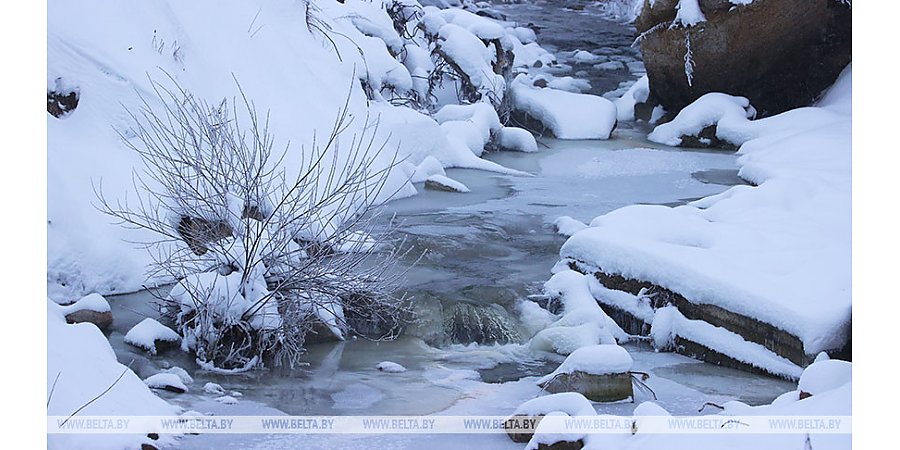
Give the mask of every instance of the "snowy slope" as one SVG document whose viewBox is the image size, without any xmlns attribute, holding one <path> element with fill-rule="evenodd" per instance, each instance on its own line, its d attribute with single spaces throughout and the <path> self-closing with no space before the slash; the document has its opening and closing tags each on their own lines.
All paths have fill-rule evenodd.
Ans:
<svg viewBox="0 0 900 450">
<path fill-rule="evenodd" d="M 736 186 L 721 194 L 678 207 L 650 206 L 626 207 L 594 219 L 590 227 L 572 236 L 561 249 L 561 258 L 578 260 L 629 278 L 648 281 L 681 294 L 692 302 L 717 305 L 780 327 L 802 339 L 807 355 L 842 346 L 848 336 L 851 317 L 851 164 L 851 72 L 849 67 L 817 107 L 798 109 L 758 121 L 729 116 L 731 120 L 719 122 L 719 135 L 740 137 L 740 176 L 759 186 Z M 677 117 L 669 126 L 679 126 Z"/>
<path fill-rule="evenodd" d="M 445 11 L 422 7 L 414 0 L 399 2 L 412 19 L 402 37 L 386 10 L 393 2 L 350 0 L 344 2 L 324 1 L 255 0 L 130 2 L 91 0 L 76 3 L 53 0 L 48 6 L 48 90 L 79 93 L 78 107 L 59 119 L 48 114 L 48 291 L 54 301 L 71 301 L 89 292 L 112 293 L 139 290 L 149 258 L 145 251 L 123 241 L 151 241 L 152 236 L 110 224 L 111 220 L 96 210 L 95 187 L 112 199 L 121 199 L 132 186 L 132 171 L 140 162 L 118 137 L 132 124 L 127 113 L 146 100 L 152 109 L 162 106 L 153 90 L 153 81 L 169 88 L 176 85 L 211 104 L 240 95 L 237 83 L 261 114 L 267 113 L 276 148 L 291 144 L 284 166 L 294 170 L 309 153 L 314 133 L 328 134 L 345 104 L 352 122 L 343 137 L 344 152 L 353 137 L 374 137 L 375 147 L 385 146 L 372 169 L 387 167 L 396 155 L 402 162 L 392 172 L 380 195 L 409 196 L 417 192 L 409 180 L 417 165 L 431 155 L 445 167 L 466 167 L 502 171 L 506 169 L 478 157 L 490 135 L 474 145 L 454 134 L 481 132 L 488 124 L 466 119 L 466 126 L 444 126 L 401 100 L 423 94 L 423 81 L 434 68 L 432 48 L 419 26 L 437 23 L 455 31 L 453 38 L 481 47 L 468 56 L 482 57 L 480 69 L 486 68 L 494 54 L 478 38 L 497 38 L 512 49 L 516 29 L 462 10 Z M 500 128 L 490 123 L 491 133 Z"/>
</svg>

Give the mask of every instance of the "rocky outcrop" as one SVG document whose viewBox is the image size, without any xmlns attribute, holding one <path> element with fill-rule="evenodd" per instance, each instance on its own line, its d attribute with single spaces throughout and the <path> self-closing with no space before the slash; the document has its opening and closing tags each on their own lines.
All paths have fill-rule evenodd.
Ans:
<svg viewBox="0 0 900 450">
<path fill-rule="evenodd" d="M 676 22 L 678 0 L 656 0 L 652 7 L 646 1 L 642 12 L 635 22 L 648 75 L 652 100 L 670 111 L 677 111 L 706 93 L 720 92 L 749 98 L 761 117 L 808 105 L 833 83 L 851 59 L 851 10 L 847 0 L 756 0 L 746 5 L 734 5 L 728 0 L 698 0 L 706 20 L 689 27 Z"/>
</svg>

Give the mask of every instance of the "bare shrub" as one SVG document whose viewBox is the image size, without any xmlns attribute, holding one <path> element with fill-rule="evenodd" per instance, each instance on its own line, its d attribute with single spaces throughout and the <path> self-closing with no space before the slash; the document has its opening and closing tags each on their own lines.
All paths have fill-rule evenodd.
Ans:
<svg viewBox="0 0 900 450">
<path fill-rule="evenodd" d="M 387 150 L 374 142 L 376 124 L 366 123 L 361 134 L 348 135 L 351 123 L 346 102 L 324 140 L 314 137 L 310 146 L 289 154 L 288 145 L 276 152 L 268 114 L 262 117 L 241 90 L 241 99 L 210 104 L 177 86 L 170 90 L 154 82 L 153 86 L 162 106 L 154 108 L 146 100 L 138 110 L 128 110 L 134 125 L 122 135 L 127 146 L 140 155 L 144 167 L 134 172 L 134 200 L 109 201 L 98 185 L 99 208 L 126 226 L 154 231 L 158 239 L 142 243 L 154 257 L 150 275 L 179 281 L 169 294 L 160 297 L 163 308 L 175 322 L 184 338 L 182 347 L 195 352 L 199 365 L 218 371 L 246 371 L 267 359 L 294 367 L 303 351 L 306 334 L 315 326 L 345 337 L 359 323 L 366 323 L 366 338 L 383 339 L 395 336 L 408 312 L 408 302 L 394 294 L 402 273 L 395 268 L 399 249 L 385 244 L 386 231 L 377 232 L 375 220 L 381 212 L 376 200 L 382 194 L 390 169 L 398 163 L 395 157 L 386 167 L 374 167 L 374 161 Z M 286 169 L 286 157 L 301 157 L 296 171 Z"/>
</svg>

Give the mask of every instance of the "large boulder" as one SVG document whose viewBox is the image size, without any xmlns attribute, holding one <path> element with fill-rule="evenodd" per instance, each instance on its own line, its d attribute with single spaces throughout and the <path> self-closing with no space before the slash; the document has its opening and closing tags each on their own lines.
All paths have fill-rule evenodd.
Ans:
<svg viewBox="0 0 900 450">
<path fill-rule="evenodd" d="M 842 70 L 851 61 L 851 11 L 847 1 L 835 0 L 755 0 L 747 4 L 734 4 L 728 0 L 699 0 L 699 5 L 705 19 L 691 26 L 675 22 L 679 0 L 656 0 L 651 7 L 646 1 L 642 13 L 634 22 L 641 36 L 641 47 L 650 84 L 652 99 L 670 111 L 677 111 L 706 93 L 720 92 L 749 98 L 761 118 L 809 104 L 834 82 Z"/>
</svg>

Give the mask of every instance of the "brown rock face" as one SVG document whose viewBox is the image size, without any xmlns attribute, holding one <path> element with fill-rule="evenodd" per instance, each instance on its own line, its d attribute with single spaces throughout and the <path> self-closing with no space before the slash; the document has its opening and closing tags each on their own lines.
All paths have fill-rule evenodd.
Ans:
<svg viewBox="0 0 900 450">
<path fill-rule="evenodd" d="M 790 109 L 808 105 L 836 80 L 841 71 L 851 60 L 851 8 L 840 0 L 756 0 L 748 5 L 733 5 L 727 0 L 700 0 L 700 6 L 707 20 L 692 27 L 670 27 L 676 14 L 677 0 L 656 0 L 652 9 L 646 1 L 644 10 L 635 23 L 639 33 L 644 33 L 640 44 L 649 79 L 652 99 L 670 111 L 677 111 L 706 93 L 719 92 L 747 97 L 758 112 L 758 117 L 770 116 Z M 685 69 L 688 41 L 693 65 L 693 73 L 689 84 Z"/>
<path fill-rule="evenodd" d="M 113 321 L 113 317 L 110 311 L 100 312 L 89 310 L 80 310 L 67 314 L 65 317 L 67 323 L 82 323 L 87 322 L 92 323 L 102 330 L 107 330 L 111 325 Z"/>
</svg>

